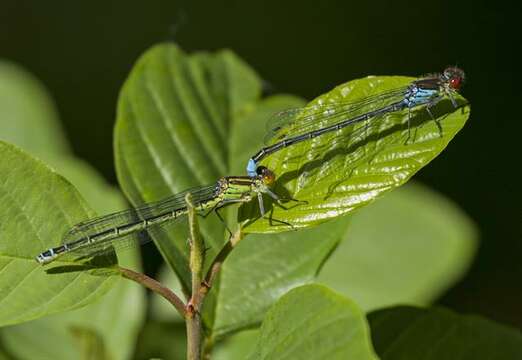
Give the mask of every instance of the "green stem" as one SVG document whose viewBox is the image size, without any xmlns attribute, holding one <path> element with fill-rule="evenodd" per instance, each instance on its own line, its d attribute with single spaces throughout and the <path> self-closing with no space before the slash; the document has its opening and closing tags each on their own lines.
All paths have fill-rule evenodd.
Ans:
<svg viewBox="0 0 522 360">
<path fill-rule="evenodd" d="M 201 360 L 202 338 L 201 309 L 201 304 L 205 293 L 201 291 L 202 283 L 204 256 L 204 245 L 199 230 L 196 211 L 192 203 L 192 198 L 189 192 L 185 198 L 188 209 L 188 215 L 190 238 L 190 267 L 192 279 L 192 289 L 191 298 L 187 304 L 185 317 L 186 321 L 187 339 L 187 360 Z"/>
</svg>

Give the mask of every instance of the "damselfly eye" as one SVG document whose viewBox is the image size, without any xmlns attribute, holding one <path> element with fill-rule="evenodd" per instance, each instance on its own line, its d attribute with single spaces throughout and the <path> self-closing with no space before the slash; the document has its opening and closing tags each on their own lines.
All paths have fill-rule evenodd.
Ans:
<svg viewBox="0 0 522 360">
<path fill-rule="evenodd" d="M 459 90 L 462 84 L 462 79 L 459 77 L 455 77 L 451 79 L 450 78 L 449 84 L 452 89 Z"/>
<path fill-rule="evenodd" d="M 272 171 L 267 168 L 263 166 L 259 166 L 257 170 L 257 174 L 261 176 L 265 184 L 269 185 L 273 183 L 275 180 L 275 175 Z"/>
<path fill-rule="evenodd" d="M 465 75 L 464 71 L 457 67 L 447 67 L 443 73 L 445 80 L 450 88 L 459 91 L 462 86 L 465 79 Z"/>
</svg>

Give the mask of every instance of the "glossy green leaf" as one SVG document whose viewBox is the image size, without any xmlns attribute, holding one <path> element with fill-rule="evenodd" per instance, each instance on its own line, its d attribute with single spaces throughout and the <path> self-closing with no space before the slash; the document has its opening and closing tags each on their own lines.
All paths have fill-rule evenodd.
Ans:
<svg viewBox="0 0 522 360">
<path fill-rule="evenodd" d="M 39 156 L 43 154 L 61 155 L 69 152 L 69 148 L 59 121 L 55 104 L 42 84 L 32 75 L 14 64 L 1 59 L 0 64 L 0 140 L 16 144 L 30 153 Z"/>
<path fill-rule="evenodd" d="M 120 94 L 115 135 L 115 152 L 118 177 L 123 190 L 134 205 L 160 199 L 194 186 L 210 184 L 227 173 L 227 140 L 230 123 L 239 110 L 260 94 L 259 80 L 252 71 L 230 52 L 226 51 L 214 55 L 202 54 L 187 56 L 173 44 L 155 46 L 143 55 L 133 69 Z M 177 272 L 186 287 L 189 282 L 186 237 L 164 232 L 154 236 L 156 244 L 171 267 Z M 204 223 L 202 231 L 209 250 L 206 258 L 211 259 L 219 250 L 224 240 L 222 227 L 217 220 L 212 218 Z"/>
<path fill-rule="evenodd" d="M 65 231 L 74 224 L 94 215 L 82 198 L 70 184 L 43 164 L 11 145 L 0 143 L 0 152 L 2 159 L 0 163 L 0 172 L 3 180 L 0 186 L 0 198 L 3 205 L 0 209 L 0 271 L 0 324 L 14 324 L 50 314 L 82 307 L 103 295 L 114 284 L 116 277 L 100 277 L 91 272 L 78 272 L 54 274 L 46 273 L 43 267 L 35 262 L 34 257 L 43 250 L 59 244 Z"/>
<path fill-rule="evenodd" d="M 282 297 L 268 312 L 261 326 L 259 338 L 254 351 L 248 359 L 268 359 L 272 360 L 281 359 L 376 359 L 372 346 L 368 327 L 364 313 L 351 301 L 333 292 L 325 287 L 317 285 L 306 285 L 292 290 Z"/>
<path fill-rule="evenodd" d="M 431 110 L 436 120 L 431 119 L 424 107 L 412 111 L 410 134 L 408 130 L 408 111 L 396 112 L 382 117 L 370 124 L 362 123 L 355 127 L 347 127 L 343 131 L 326 134 L 281 150 L 263 160 L 261 164 L 275 171 L 278 176 L 275 186 L 275 192 L 286 198 L 292 197 L 307 202 L 302 204 L 288 203 L 290 210 L 277 206 L 270 206 L 270 217 L 286 220 L 295 227 L 308 227 L 345 214 L 371 202 L 381 194 L 402 185 L 418 171 L 440 153 L 466 122 L 470 110 L 464 99 L 458 95 L 459 107 L 454 108 L 449 100 L 442 101 Z M 370 95 L 405 86 L 414 78 L 379 76 L 350 81 L 315 99 L 309 105 L 341 102 L 346 103 L 364 99 Z M 258 209 L 254 204 L 247 204 L 240 215 L 241 220 L 252 220 L 244 226 L 246 232 L 275 232 L 289 230 L 287 225 L 274 226 L 269 219 L 259 218 Z M 360 113 L 365 113 L 375 105 L 371 103 L 360 108 Z M 315 121 L 309 129 L 321 128 L 321 121 Z"/>
<path fill-rule="evenodd" d="M 522 358 L 522 334 L 520 330 L 496 323 L 482 317 L 471 315 L 461 315 L 449 310 L 441 308 L 423 309 L 411 307 L 395 307 L 374 312 L 368 315 L 375 350 L 382 360 L 430 360 L 434 359 L 461 360 L 517 360 Z"/>
<path fill-rule="evenodd" d="M 352 298 L 366 310 L 374 309 L 400 303 L 425 305 L 430 303 L 461 278 L 470 265 L 477 246 L 477 232 L 473 223 L 455 204 L 441 195 L 417 183 L 411 183 L 385 196 L 374 203 L 353 214 L 346 241 L 343 241 L 326 263 L 318 277 L 318 281 Z"/>
<path fill-rule="evenodd" d="M 219 337 L 260 323 L 269 307 L 290 289 L 309 282 L 313 280 L 320 267 L 346 233 L 348 224 L 342 219 L 311 230 L 284 233 L 270 236 L 258 235 L 252 235 L 242 240 L 229 256 L 221 269 L 220 282 L 210 293 L 217 292 L 215 303 L 205 303 L 205 314 L 207 318 L 207 324 L 212 324 L 213 336 Z"/>
<path fill-rule="evenodd" d="M 195 186 L 214 183 L 220 176 L 231 175 L 230 168 L 240 161 L 246 166 L 245 145 L 252 144 L 242 131 L 248 127 L 251 121 L 257 121 L 253 126 L 258 129 L 265 125 L 259 122 L 264 115 L 295 105 L 297 98 L 289 96 L 270 100 L 258 107 L 261 94 L 261 83 L 256 73 L 230 51 L 222 51 L 215 54 L 199 53 L 188 56 L 173 44 L 163 44 L 152 48 L 143 55 L 132 70 L 120 94 L 115 132 L 115 152 L 117 172 L 122 189 L 134 205 L 163 198 Z M 185 288 L 189 282 L 186 236 L 182 234 L 184 225 L 171 231 L 154 234 L 156 244 L 169 264 L 181 279 Z M 207 265 L 220 249 L 225 239 L 223 226 L 215 216 L 211 216 L 200 222 L 207 247 L 206 260 Z M 241 160 L 235 159 L 239 152 Z M 263 136 L 257 135 L 255 142 Z"/>
</svg>

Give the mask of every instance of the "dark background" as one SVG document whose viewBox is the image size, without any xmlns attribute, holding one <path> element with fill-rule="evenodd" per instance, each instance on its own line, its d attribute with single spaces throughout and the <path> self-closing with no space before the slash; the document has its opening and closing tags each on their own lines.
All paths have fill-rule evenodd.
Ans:
<svg viewBox="0 0 522 360">
<path fill-rule="evenodd" d="M 118 91 L 137 57 L 152 44 L 167 40 L 177 41 L 186 51 L 230 48 L 254 67 L 276 92 L 294 93 L 310 99 L 345 81 L 368 75 L 416 75 L 441 70 L 448 65 L 457 65 L 466 70 L 468 80 L 462 93 L 472 102 L 472 113 L 468 125 L 442 154 L 415 177 L 453 199 L 477 222 L 481 232 L 481 247 L 474 266 L 466 278 L 441 299 L 440 303 L 461 312 L 479 313 L 496 320 L 522 327 L 522 261 L 520 141 L 522 92 L 520 88 L 521 7 L 518 2 L 488 1 L 340 1 L 225 1 L 143 2 L 124 0 L 92 1 L 38 1 L 0 0 L 0 56 L 20 63 L 41 79 L 52 92 L 75 152 L 95 166 L 111 181 L 115 182 L 112 151 L 112 135 Z"/>
</svg>

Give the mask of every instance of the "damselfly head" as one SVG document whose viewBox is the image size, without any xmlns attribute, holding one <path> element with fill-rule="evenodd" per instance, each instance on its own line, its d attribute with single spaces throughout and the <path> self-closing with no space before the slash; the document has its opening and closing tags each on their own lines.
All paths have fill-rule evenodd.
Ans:
<svg viewBox="0 0 522 360">
<path fill-rule="evenodd" d="M 449 88 L 456 91 L 459 91 L 465 80 L 465 75 L 464 71 L 457 67 L 449 67 L 444 70 L 444 71 L 442 75 L 443 81 L 447 83 Z"/>
<path fill-rule="evenodd" d="M 266 167 L 262 166 L 259 166 L 256 170 L 257 174 L 261 177 L 263 181 L 266 185 L 270 185 L 274 183 L 275 179 L 275 174 L 270 170 Z"/>
<path fill-rule="evenodd" d="M 48 263 L 53 260 L 56 256 L 53 250 L 51 249 L 41 253 L 35 258 L 38 263 L 43 265 Z"/>
</svg>

